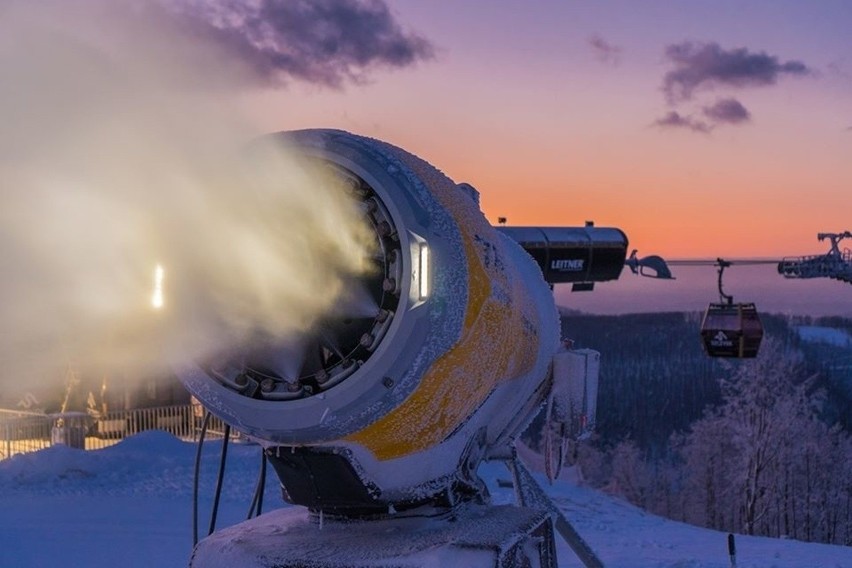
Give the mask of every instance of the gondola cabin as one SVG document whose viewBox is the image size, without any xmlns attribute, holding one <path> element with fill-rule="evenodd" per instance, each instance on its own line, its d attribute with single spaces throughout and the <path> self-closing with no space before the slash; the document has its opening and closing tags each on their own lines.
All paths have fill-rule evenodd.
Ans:
<svg viewBox="0 0 852 568">
<path fill-rule="evenodd" d="M 711 303 L 704 315 L 701 327 L 701 335 L 705 351 L 709 356 L 716 357 L 741 358 L 753 358 L 757 355 L 763 335 L 763 327 L 754 303 Z"/>
</svg>

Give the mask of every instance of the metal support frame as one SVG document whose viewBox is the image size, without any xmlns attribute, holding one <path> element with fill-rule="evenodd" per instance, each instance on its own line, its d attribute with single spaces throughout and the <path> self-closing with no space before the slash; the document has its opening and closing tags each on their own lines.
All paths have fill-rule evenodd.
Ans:
<svg viewBox="0 0 852 568">
<path fill-rule="evenodd" d="M 730 261 L 726 261 L 718 257 L 716 263 L 718 275 L 718 289 L 720 296 L 720 303 L 731 305 L 733 304 L 733 296 L 726 294 L 723 289 L 723 276 L 724 270 L 732 264 Z"/>
<path fill-rule="evenodd" d="M 519 460 L 516 449 L 512 448 L 511 457 L 503 460 L 512 476 L 518 504 L 525 507 L 531 507 L 545 510 L 551 514 L 556 530 L 586 568 L 604 568 L 604 564 L 552 500 L 541 487 L 524 464 Z"/>
</svg>

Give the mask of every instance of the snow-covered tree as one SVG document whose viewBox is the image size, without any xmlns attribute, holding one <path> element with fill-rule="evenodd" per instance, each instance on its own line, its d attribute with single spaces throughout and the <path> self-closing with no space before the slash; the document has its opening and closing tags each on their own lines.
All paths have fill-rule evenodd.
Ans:
<svg viewBox="0 0 852 568">
<path fill-rule="evenodd" d="M 684 480 L 680 490 L 686 491 L 684 518 L 695 523 L 719 529 L 774 536 L 786 535 L 804 540 L 841 542 L 849 530 L 849 515 L 844 507 L 849 501 L 848 464 L 851 459 L 849 437 L 838 427 L 831 428 L 818 419 L 820 393 L 810 392 L 813 377 L 806 376 L 798 354 L 781 351 L 777 343 L 767 342 L 757 360 L 740 364 L 729 379 L 722 381 L 723 404 L 692 425 L 690 432 L 676 445 L 684 469 Z"/>
</svg>

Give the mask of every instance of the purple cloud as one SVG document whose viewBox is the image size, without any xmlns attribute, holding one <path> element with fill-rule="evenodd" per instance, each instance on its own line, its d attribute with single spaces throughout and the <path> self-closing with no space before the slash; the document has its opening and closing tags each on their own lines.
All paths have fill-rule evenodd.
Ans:
<svg viewBox="0 0 852 568">
<path fill-rule="evenodd" d="M 598 60 L 604 63 L 615 65 L 619 63 L 623 49 L 610 43 L 600 36 L 596 34 L 588 39 L 588 43 Z"/>
<path fill-rule="evenodd" d="M 687 42 L 670 45 L 665 50 L 665 57 L 673 64 L 673 68 L 664 75 L 663 90 L 670 104 L 691 99 L 695 91 L 700 88 L 711 88 L 719 86 L 742 87 L 775 85 L 780 75 L 807 75 L 813 71 L 802 62 L 793 60 L 782 62 L 775 56 L 771 56 L 763 52 L 751 52 L 744 48 L 725 50 L 716 43 L 697 43 Z"/>
<path fill-rule="evenodd" d="M 708 133 L 712 130 L 711 126 L 704 122 L 693 118 L 690 116 L 682 115 L 676 111 L 669 111 L 665 116 L 656 120 L 653 125 L 662 128 L 685 128 L 695 132 Z"/>
<path fill-rule="evenodd" d="M 190 33 L 200 35 L 213 42 L 247 67 L 259 83 L 276 85 L 292 78 L 339 89 L 345 82 L 363 82 L 370 70 L 381 67 L 402 68 L 434 57 L 434 48 L 429 41 L 418 35 L 403 30 L 383 0 L 235 0 L 212 2 L 201 0 L 181 0 L 162 5 L 178 16 L 178 23 Z"/>
<path fill-rule="evenodd" d="M 702 110 L 704 115 L 713 122 L 717 124 L 725 123 L 732 124 L 738 124 L 749 121 L 751 117 L 749 111 L 737 100 L 733 98 L 719 99 L 712 106 L 705 106 Z"/>
</svg>

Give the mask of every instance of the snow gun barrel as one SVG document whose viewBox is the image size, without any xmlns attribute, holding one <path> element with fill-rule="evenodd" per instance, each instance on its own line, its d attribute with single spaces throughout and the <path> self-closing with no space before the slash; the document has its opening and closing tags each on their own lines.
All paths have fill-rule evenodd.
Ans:
<svg viewBox="0 0 852 568">
<path fill-rule="evenodd" d="M 575 229 L 494 228 L 479 209 L 477 192 L 465 184 L 458 185 L 427 162 L 390 144 L 340 131 L 306 130 L 271 135 L 272 142 L 326 167 L 345 180 L 375 236 L 374 267 L 353 284 L 362 300 L 355 311 L 344 302 L 301 339 L 283 341 L 271 351 L 232 353 L 213 363 L 187 365 L 178 373 L 188 388 L 212 413 L 263 445 L 282 482 L 287 500 L 319 510 L 355 516 L 439 503 L 452 503 L 481 494 L 481 483 L 475 475 L 476 465 L 497 448 L 504 448 L 524 429 L 549 393 L 551 361 L 561 345 L 559 318 L 548 282 L 587 282 L 618 278 L 628 244 L 621 230 L 586 227 Z"/>
</svg>

